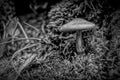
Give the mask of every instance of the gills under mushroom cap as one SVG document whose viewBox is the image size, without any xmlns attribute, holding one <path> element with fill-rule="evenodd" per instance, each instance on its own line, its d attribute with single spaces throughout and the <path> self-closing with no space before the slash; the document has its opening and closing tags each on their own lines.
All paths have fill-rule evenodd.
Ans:
<svg viewBox="0 0 120 80">
<path fill-rule="evenodd" d="M 84 30 L 88 29 L 95 28 L 95 24 L 86 20 L 81 18 L 76 18 L 78 19 L 75 19 L 64 25 L 60 28 L 61 33 L 62 32 L 73 31 Z"/>
</svg>

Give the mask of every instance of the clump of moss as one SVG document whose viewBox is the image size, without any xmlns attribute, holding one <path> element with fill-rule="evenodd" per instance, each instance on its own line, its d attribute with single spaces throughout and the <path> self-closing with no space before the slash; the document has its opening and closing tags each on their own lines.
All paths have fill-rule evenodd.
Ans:
<svg viewBox="0 0 120 80">
<path fill-rule="evenodd" d="M 85 68 L 85 76 L 91 75 L 89 79 L 91 80 L 92 78 L 93 77 L 97 79 L 107 79 L 107 69 L 106 71 L 102 69 L 105 69 L 104 65 L 105 66 L 106 64 L 101 61 L 103 60 L 107 61 L 105 62 L 110 62 L 106 60 L 106 58 L 104 59 L 104 56 L 110 51 L 108 45 L 109 47 L 109 41 L 107 37 L 109 32 L 109 27 L 108 27 L 111 22 L 111 17 L 109 17 L 111 13 L 114 9 L 108 4 L 107 3 L 107 1 L 105 2 L 101 0 L 96 1 L 94 0 L 86 1 L 88 0 L 69 0 L 65 0 L 52 7 L 52 8 L 48 14 L 49 19 L 49 23 L 47 26 L 50 30 L 53 35 L 58 35 L 57 41 L 58 40 L 62 42 L 63 42 L 67 41 L 69 44 L 74 45 L 74 43 L 69 42 L 70 39 L 63 40 L 59 38 L 60 36 L 63 37 L 67 35 L 67 36 L 71 35 L 75 35 L 75 32 L 66 34 L 59 32 L 59 27 L 72 20 L 72 19 L 79 18 L 83 18 L 90 21 L 95 23 L 99 28 L 92 33 L 93 37 L 90 37 L 89 34 L 87 39 L 86 37 L 86 42 L 88 46 L 85 47 L 88 49 L 85 56 L 78 57 L 83 58 L 81 57 L 86 58 L 86 60 L 82 62 L 85 63 L 86 67 Z M 72 61 L 76 60 L 76 56 L 78 56 L 78 54 L 76 54 L 76 50 L 72 49 L 73 50 L 71 54 L 69 51 L 71 51 L 68 49 L 67 59 L 68 60 L 72 59 L 71 62 L 72 64 Z M 64 52 L 62 52 L 62 56 L 64 56 L 66 55 L 66 51 Z M 90 33 L 91 35 L 91 32 L 84 32 L 84 34 L 88 34 Z M 53 39 L 56 37 L 50 37 Z M 105 5 L 107 5 L 108 6 L 106 8 Z M 64 50 L 64 48 L 66 47 L 62 46 Z M 82 64 L 79 64 L 78 62 L 78 64 L 82 66 Z M 102 74 L 102 72 L 104 73 L 106 74 Z M 71 57 L 68 58 L 68 56 L 69 56 Z M 74 37 L 73 40 L 75 40 Z M 89 61 L 90 59 L 91 61 L 91 62 Z M 96 69 L 96 70 L 94 69 L 95 67 Z M 61 43 L 58 45 L 59 46 Z M 106 75 L 106 76 L 102 76 L 105 75 Z M 67 44 L 66 42 L 65 44 Z M 71 45 L 70 47 L 72 47 Z M 78 70 L 79 72 L 79 69 Z"/>
</svg>

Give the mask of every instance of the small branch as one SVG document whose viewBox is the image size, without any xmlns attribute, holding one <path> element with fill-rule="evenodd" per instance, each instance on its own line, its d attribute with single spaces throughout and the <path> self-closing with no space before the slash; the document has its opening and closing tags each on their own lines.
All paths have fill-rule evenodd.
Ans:
<svg viewBox="0 0 120 80">
<path fill-rule="evenodd" d="M 45 21 L 41 21 L 43 22 L 41 26 L 42 32 L 45 34 L 46 33 L 44 28 L 45 26 Z"/>
<path fill-rule="evenodd" d="M 32 10 L 34 14 L 37 14 L 37 10 L 36 12 L 35 8 L 32 7 L 32 5 L 29 5 L 30 9 Z"/>
<path fill-rule="evenodd" d="M 36 38 L 32 37 L 27 39 L 31 40 L 36 40 L 41 41 L 41 39 L 40 38 Z M 21 40 L 23 40 L 27 38 L 17 38 Z"/>
<path fill-rule="evenodd" d="M 22 22 L 25 24 L 34 29 L 38 32 L 39 32 L 39 30 L 33 26 L 25 22 Z"/>
<path fill-rule="evenodd" d="M 14 40 L 3 42 L 1 42 L 0 45 L 12 42 L 13 41 L 26 40 L 26 38 L 15 38 L 18 40 Z M 41 41 L 41 39 L 37 38 L 33 38 L 35 37 L 31 38 L 27 38 L 30 40 L 36 40 Z"/>
<path fill-rule="evenodd" d="M 92 1 L 90 2 L 92 7 L 95 12 L 96 10 L 94 6 L 93 6 Z"/>
<path fill-rule="evenodd" d="M 24 35 L 27 40 L 28 43 L 29 41 L 28 36 L 27 35 L 20 22 L 19 21 L 17 22 L 21 29 Z"/>
</svg>

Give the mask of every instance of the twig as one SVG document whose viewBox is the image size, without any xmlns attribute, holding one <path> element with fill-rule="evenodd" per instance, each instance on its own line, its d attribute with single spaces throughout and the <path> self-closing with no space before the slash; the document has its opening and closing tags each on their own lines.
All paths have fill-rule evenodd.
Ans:
<svg viewBox="0 0 120 80">
<path fill-rule="evenodd" d="M 90 1 L 91 5 L 92 6 L 94 11 L 96 11 L 95 7 L 93 6 L 92 1 Z"/>
<path fill-rule="evenodd" d="M 36 40 L 41 41 L 41 39 L 40 38 L 36 38 L 32 37 L 27 39 L 31 40 Z M 53 45 L 54 47 L 58 47 L 55 45 L 51 42 L 47 42 L 43 40 L 45 43 Z M 14 41 L 25 40 L 26 40 L 26 38 L 17 38 L 19 39 L 15 40 Z M 8 41 L 0 43 L 0 45 L 12 42 L 12 41 Z"/>
<path fill-rule="evenodd" d="M 33 5 L 29 5 L 30 9 L 32 10 L 34 14 L 37 14 L 37 11 L 31 6 Z"/>
<path fill-rule="evenodd" d="M 39 32 L 39 30 L 33 26 L 25 22 L 22 22 L 25 24 L 34 29 L 38 32 Z"/>
<path fill-rule="evenodd" d="M 40 38 L 36 38 L 32 37 L 27 39 L 31 40 L 36 40 L 41 41 L 41 39 Z M 17 38 L 21 40 L 23 40 L 27 38 Z"/>
<path fill-rule="evenodd" d="M 45 21 L 41 21 L 43 22 L 41 26 L 42 32 L 45 34 L 46 33 L 44 28 L 45 26 Z"/>
<path fill-rule="evenodd" d="M 99 1 L 101 0 L 98 0 L 98 4 L 101 9 L 102 7 L 102 2 Z"/>
<path fill-rule="evenodd" d="M 28 36 L 27 35 L 20 22 L 19 21 L 17 22 L 21 29 L 24 35 L 27 40 L 28 43 L 29 41 Z"/>
<path fill-rule="evenodd" d="M 0 45 L 12 42 L 13 41 L 26 40 L 26 38 L 17 38 L 17 40 L 13 40 L 4 42 L 1 42 Z M 36 40 L 41 41 L 41 39 L 40 38 L 36 38 L 32 37 L 27 39 L 32 40 Z"/>
</svg>

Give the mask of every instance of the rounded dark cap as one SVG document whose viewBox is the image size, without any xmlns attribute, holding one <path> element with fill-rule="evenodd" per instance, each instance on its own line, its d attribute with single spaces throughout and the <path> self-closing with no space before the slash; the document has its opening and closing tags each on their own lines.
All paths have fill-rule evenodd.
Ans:
<svg viewBox="0 0 120 80">
<path fill-rule="evenodd" d="M 75 19 L 71 21 L 70 22 L 65 24 L 66 25 L 61 26 L 60 31 L 63 32 L 74 31 L 83 30 L 95 28 L 96 25 L 93 23 L 81 18 L 76 18 L 78 19 Z"/>
</svg>

